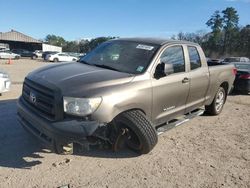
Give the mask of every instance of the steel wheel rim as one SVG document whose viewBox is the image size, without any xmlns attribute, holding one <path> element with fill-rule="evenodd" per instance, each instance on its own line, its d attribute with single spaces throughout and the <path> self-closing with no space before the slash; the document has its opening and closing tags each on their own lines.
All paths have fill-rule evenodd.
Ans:
<svg viewBox="0 0 250 188">
<path fill-rule="evenodd" d="M 139 138 L 133 130 L 123 123 L 121 124 L 122 126 L 120 127 L 125 128 L 128 130 L 128 131 L 125 136 L 126 137 L 125 142 L 126 143 L 128 147 L 132 148 L 134 150 L 138 150 L 138 151 L 142 148 L 142 144 Z"/>
<path fill-rule="evenodd" d="M 216 99 L 215 104 L 216 110 L 217 112 L 221 110 L 224 103 L 224 92 L 222 91 L 220 91 L 217 96 Z"/>
</svg>

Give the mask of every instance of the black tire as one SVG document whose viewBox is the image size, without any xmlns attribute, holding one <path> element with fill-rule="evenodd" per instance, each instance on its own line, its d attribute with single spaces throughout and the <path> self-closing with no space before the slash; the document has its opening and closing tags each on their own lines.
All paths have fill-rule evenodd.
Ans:
<svg viewBox="0 0 250 188">
<path fill-rule="evenodd" d="M 131 149 L 135 151 L 140 154 L 145 154 L 150 152 L 158 142 L 158 136 L 155 129 L 150 121 L 141 111 L 137 110 L 131 110 L 133 111 L 128 111 L 123 113 L 119 115 L 115 118 L 115 124 L 120 128 L 118 129 L 125 128 L 128 130 L 128 135 L 129 135 L 126 139 L 125 144 Z"/>
<path fill-rule="evenodd" d="M 32 59 L 37 59 L 37 57 L 38 56 L 34 55 L 33 54 Z"/>
<path fill-rule="evenodd" d="M 209 114 L 210 115 L 219 115 L 221 112 L 223 108 L 224 104 L 226 100 L 226 94 L 227 96 L 225 89 L 222 87 L 220 87 L 217 92 L 213 100 L 213 101 L 210 105 L 206 106 L 205 107 L 205 113 Z M 222 95 L 223 95 L 222 101 L 218 102 L 218 100 L 221 94 Z"/>
<path fill-rule="evenodd" d="M 54 58 L 53 61 L 54 62 L 58 62 L 60 60 L 58 58 Z"/>
</svg>

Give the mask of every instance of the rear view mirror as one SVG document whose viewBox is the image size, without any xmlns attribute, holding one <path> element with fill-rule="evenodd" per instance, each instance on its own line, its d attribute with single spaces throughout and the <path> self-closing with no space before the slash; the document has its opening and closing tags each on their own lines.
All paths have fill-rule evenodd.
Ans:
<svg viewBox="0 0 250 188">
<path fill-rule="evenodd" d="M 156 79 L 159 79 L 168 75 L 174 73 L 173 64 L 165 63 L 161 63 L 157 65 L 154 76 Z"/>
</svg>

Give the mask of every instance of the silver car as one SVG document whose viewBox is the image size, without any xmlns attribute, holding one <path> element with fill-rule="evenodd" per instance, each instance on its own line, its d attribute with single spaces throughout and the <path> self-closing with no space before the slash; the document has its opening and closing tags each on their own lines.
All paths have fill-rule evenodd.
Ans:
<svg viewBox="0 0 250 188">
<path fill-rule="evenodd" d="M 0 59 L 19 59 L 20 57 L 20 55 L 18 54 L 13 53 L 10 51 L 0 51 Z"/>
<path fill-rule="evenodd" d="M 9 91 L 10 89 L 11 83 L 9 75 L 4 71 L 0 69 L 0 95 L 5 92 Z"/>
</svg>

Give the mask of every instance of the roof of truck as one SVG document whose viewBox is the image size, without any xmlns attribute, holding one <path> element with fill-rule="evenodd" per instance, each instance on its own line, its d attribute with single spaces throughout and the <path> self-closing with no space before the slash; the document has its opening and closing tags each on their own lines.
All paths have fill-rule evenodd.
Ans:
<svg viewBox="0 0 250 188">
<path fill-rule="evenodd" d="M 197 45 L 197 44 L 192 42 L 186 41 L 177 40 L 173 40 L 161 38 L 143 38 L 138 37 L 134 38 L 119 38 L 114 40 L 116 40 L 131 41 L 144 43 L 148 43 L 158 45 L 173 44 L 171 43 L 178 44 L 188 44 Z"/>
</svg>

